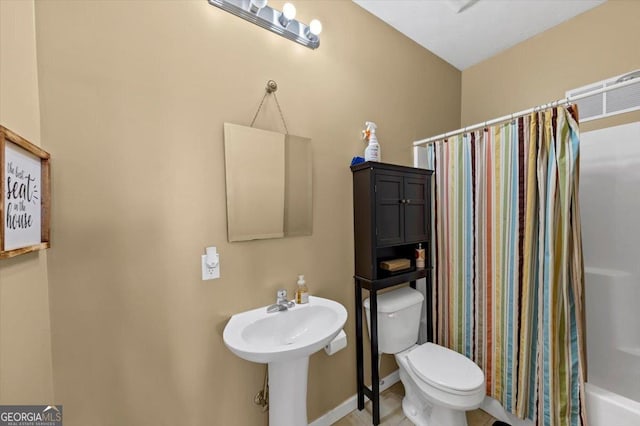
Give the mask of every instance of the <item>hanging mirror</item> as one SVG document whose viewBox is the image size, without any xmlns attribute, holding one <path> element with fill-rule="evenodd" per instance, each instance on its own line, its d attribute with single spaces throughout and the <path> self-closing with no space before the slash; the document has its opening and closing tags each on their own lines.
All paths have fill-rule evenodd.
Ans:
<svg viewBox="0 0 640 426">
<path fill-rule="evenodd" d="M 225 122 L 224 130 L 228 238 L 230 242 L 293 236 L 312 235 L 312 162 L 311 139 L 233 124 Z"/>
</svg>

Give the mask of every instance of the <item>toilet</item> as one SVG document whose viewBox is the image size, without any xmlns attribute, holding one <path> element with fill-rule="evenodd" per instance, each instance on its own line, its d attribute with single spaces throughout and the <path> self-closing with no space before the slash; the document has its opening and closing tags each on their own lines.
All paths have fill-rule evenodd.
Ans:
<svg viewBox="0 0 640 426">
<path fill-rule="evenodd" d="M 404 415 L 417 426 L 467 426 L 465 411 L 478 408 L 485 397 L 485 379 L 482 370 L 470 359 L 450 349 L 431 343 L 417 345 L 418 334 L 424 296 L 408 286 L 378 295 L 377 299 L 378 321 L 378 345 L 380 353 L 394 354 L 399 367 L 400 379 L 404 386 L 405 393 L 402 403 Z M 368 328 L 370 334 L 370 302 L 368 298 L 364 302 Z"/>
</svg>

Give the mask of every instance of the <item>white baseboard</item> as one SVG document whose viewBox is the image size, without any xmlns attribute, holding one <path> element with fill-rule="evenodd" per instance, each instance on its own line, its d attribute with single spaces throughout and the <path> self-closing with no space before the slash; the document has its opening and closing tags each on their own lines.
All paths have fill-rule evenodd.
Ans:
<svg viewBox="0 0 640 426">
<path fill-rule="evenodd" d="M 309 426 L 329 426 L 346 416 L 357 408 L 357 395 L 354 395 L 309 424 Z M 382 379 L 380 386 L 380 391 L 384 391 L 391 386 L 400 381 L 399 374 L 399 370 L 396 370 Z M 365 396 L 365 403 L 367 399 Z"/>
</svg>

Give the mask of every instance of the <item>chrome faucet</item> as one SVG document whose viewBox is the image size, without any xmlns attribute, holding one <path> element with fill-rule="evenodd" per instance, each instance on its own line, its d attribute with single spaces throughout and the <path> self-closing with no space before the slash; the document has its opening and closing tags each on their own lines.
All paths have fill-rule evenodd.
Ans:
<svg viewBox="0 0 640 426">
<path fill-rule="evenodd" d="M 281 311 L 285 311 L 295 306 L 295 302 L 287 300 L 287 291 L 284 289 L 279 289 L 277 293 L 276 303 L 267 307 L 267 313 L 272 313 Z"/>
</svg>

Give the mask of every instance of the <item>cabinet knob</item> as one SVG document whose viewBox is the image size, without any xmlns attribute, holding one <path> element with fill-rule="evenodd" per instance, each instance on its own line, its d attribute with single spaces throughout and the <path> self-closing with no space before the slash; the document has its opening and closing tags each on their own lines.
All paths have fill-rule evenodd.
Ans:
<svg viewBox="0 0 640 426">
<path fill-rule="evenodd" d="M 405 204 L 407 200 L 403 199 L 402 199 L 398 201 L 402 204 Z"/>
<path fill-rule="evenodd" d="M 406 199 L 408 200 L 405 200 L 405 203 L 409 204 L 411 200 L 410 199 Z"/>
</svg>

